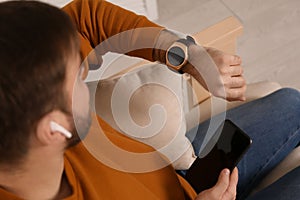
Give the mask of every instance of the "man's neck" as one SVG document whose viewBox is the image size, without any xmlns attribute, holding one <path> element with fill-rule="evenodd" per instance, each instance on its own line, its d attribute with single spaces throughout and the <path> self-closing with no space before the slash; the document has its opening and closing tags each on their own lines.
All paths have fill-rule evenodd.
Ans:
<svg viewBox="0 0 300 200">
<path fill-rule="evenodd" d="M 67 178 L 64 174 L 64 160 L 63 155 L 57 156 L 51 154 L 46 150 L 42 150 L 41 149 L 34 151 L 30 152 L 22 166 L 17 169 L 11 168 L 11 170 L 2 170 L 0 167 L 0 185 L 6 190 L 22 198 L 27 199 L 35 200 L 52 199 L 61 199 L 71 194 L 71 188 L 69 185 Z"/>
</svg>

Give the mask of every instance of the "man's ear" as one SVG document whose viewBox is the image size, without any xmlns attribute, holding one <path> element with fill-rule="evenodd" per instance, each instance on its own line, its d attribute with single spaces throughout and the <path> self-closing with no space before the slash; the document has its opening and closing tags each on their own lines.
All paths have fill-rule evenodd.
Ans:
<svg viewBox="0 0 300 200">
<path fill-rule="evenodd" d="M 36 137 L 39 142 L 45 145 L 53 144 L 54 143 L 63 143 L 65 142 L 67 138 L 71 138 L 72 134 L 62 125 L 60 124 L 65 124 L 65 126 L 67 126 L 67 122 L 66 118 L 63 113 L 56 111 L 50 113 L 45 116 L 38 122 L 36 130 Z"/>
</svg>

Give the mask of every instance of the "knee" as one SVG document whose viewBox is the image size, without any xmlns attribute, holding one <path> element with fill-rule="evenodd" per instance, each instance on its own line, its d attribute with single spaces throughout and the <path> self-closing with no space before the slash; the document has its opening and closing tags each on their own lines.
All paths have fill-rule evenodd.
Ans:
<svg viewBox="0 0 300 200">
<path fill-rule="evenodd" d="M 298 99 L 299 101 L 300 97 L 300 92 L 298 90 L 291 88 L 284 88 L 280 89 L 273 93 L 280 96 L 281 96 L 286 99 Z"/>
<path fill-rule="evenodd" d="M 273 94 L 275 97 L 275 98 L 279 99 L 281 103 L 285 103 L 289 104 L 298 105 L 300 106 L 300 92 L 298 90 L 291 88 L 283 88 L 279 90 L 273 93 Z"/>
</svg>

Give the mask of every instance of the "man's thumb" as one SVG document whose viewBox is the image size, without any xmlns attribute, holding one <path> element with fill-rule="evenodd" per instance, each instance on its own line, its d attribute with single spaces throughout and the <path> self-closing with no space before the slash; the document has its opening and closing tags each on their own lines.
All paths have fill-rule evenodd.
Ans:
<svg viewBox="0 0 300 200">
<path fill-rule="evenodd" d="M 220 174 L 218 180 L 218 181 L 214 187 L 215 192 L 217 192 L 219 194 L 224 194 L 227 189 L 229 185 L 230 179 L 230 173 L 229 169 L 223 169 Z"/>
</svg>

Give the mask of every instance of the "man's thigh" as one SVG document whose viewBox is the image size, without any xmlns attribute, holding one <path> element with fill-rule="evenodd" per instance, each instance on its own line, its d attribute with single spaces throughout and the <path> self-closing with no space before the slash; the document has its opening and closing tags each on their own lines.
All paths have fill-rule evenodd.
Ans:
<svg viewBox="0 0 300 200">
<path fill-rule="evenodd" d="M 291 89 L 282 89 L 266 97 L 251 102 L 230 110 L 220 115 L 216 116 L 213 120 L 209 120 L 201 124 L 197 127 L 196 136 L 190 136 L 196 153 L 198 153 L 203 146 L 203 142 L 206 134 L 210 134 L 208 130 L 212 122 L 220 121 L 225 117 L 231 120 L 249 135 L 253 141 L 253 142 L 250 148 L 238 165 L 239 171 L 239 175 L 238 196 L 244 197 L 248 195 L 252 188 L 286 156 L 290 152 L 293 150 L 300 140 L 300 134 L 299 130 L 300 124 L 300 94 L 298 91 Z M 191 132 L 195 133 L 195 129 Z"/>
</svg>

